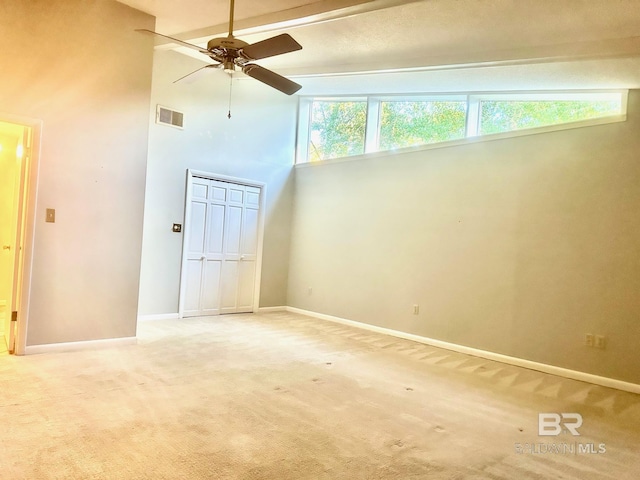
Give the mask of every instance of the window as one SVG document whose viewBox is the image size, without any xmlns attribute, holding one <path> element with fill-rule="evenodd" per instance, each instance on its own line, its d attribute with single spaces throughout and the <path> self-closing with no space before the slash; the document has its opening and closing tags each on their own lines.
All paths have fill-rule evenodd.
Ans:
<svg viewBox="0 0 640 480">
<path fill-rule="evenodd" d="M 627 91 L 605 91 L 601 92 L 525 92 L 519 93 L 344 97 L 304 97 L 300 99 L 297 163 L 313 162 L 410 147 L 425 146 L 438 143 L 462 141 L 466 138 L 496 134 L 519 135 L 539 132 L 540 128 L 555 129 L 571 128 L 625 120 Z"/>
<path fill-rule="evenodd" d="M 527 100 L 509 99 L 482 100 L 479 130 L 480 135 L 505 132 L 529 128 L 533 128 L 592 119 L 612 115 L 620 114 L 621 103 L 619 94 L 616 98 L 606 98 L 612 95 L 592 95 L 592 98 L 574 99 L 561 98 L 555 99 L 531 99 Z"/>
<path fill-rule="evenodd" d="M 361 154 L 365 153 L 365 133 L 367 109 L 366 99 L 358 101 L 350 100 L 315 100 L 312 105 L 309 144 L 309 161 L 324 160 Z"/>
<path fill-rule="evenodd" d="M 389 150 L 406 147 L 460 139 L 465 137 L 465 127 L 467 103 L 459 101 L 392 101 L 384 101 L 380 103 L 379 135 L 378 150 Z"/>
</svg>

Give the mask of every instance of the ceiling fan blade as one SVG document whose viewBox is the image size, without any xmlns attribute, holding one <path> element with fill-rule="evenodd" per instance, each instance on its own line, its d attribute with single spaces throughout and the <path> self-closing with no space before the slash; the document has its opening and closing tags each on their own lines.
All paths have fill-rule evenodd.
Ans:
<svg viewBox="0 0 640 480">
<path fill-rule="evenodd" d="M 191 44 L 175 38 L 146 29 L 138 29 L 135 31 L 146 34 L 150 34 L 162 37 L 167 39 L 182 46 L 197 50 L 202 53 L 206 55 L 210 55 L 209 51 L 203 48 L 196 45 Z"/>
<path fill-rule="evenodd" d="M 202 67 L 177 79 L 172 83 L 176 83 L 190 76 L 188 83 L 192 83 L 202 77 L 203 73 L 208 69 L 215 69 L 220 68 L 223 64 L 210 64 Z"/>
<path fill-rule="evenodd" d="M 242 71 L 249 76 L 278 90 L 288 95 L 291 95 L 299 90 L 302 86 L 274 72 L 255 64 L 248 64 L 243 67 Z"/>
<path fill-rule="evenodd" d="M 282 54 L 302 49 L 302 46 L 297 42 L 288 34 L 283 34 L 246 46 L 240 50 L 241 55 L 250 60 L 256 60 Z"/>
</svg>

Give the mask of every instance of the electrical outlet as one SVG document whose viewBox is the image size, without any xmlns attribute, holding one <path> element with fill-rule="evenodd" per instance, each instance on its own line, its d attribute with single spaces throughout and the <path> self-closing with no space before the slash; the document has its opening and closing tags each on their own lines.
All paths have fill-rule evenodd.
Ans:
<svg viewBox="0 0 640 480">
<path fill-rule="evenodd" d="M 415 304 L 413 306 L 413 313 L 414 315 L 418 315 L 419 313 L 419 305 Z"/>
<path fill-rule="evenodd" d="M 313 291 L 313 288 L 312 287 L 308 287 L 308 295 L 312 295 Z"/>
<path fill-rule="evenodd" d="M 592 347 L 594 346 L 594 335 L 589 333 L 588 333 L 586 334 L 585 335 L 585 346 Z"/>
<path fill-rule="evenodd" d="M 606 337 L 602 335 L 595 335 L 595 339 L 594 344 L 595 347 L 601 349 L 605 349 L 606 347 Z"/>
</svg>

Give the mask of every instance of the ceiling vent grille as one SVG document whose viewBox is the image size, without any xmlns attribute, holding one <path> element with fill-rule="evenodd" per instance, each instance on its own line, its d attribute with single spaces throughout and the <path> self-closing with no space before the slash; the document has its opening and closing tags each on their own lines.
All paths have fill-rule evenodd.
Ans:
<svg viewBox="0 0 640 480">
<path fill-rule="evenodd" d="M 184 113 L 170 109 L 157 104 L 156 115 L 156 123 L 161 124 L 167 125 L 182 129 L 184 120 Z"/>
</svg>

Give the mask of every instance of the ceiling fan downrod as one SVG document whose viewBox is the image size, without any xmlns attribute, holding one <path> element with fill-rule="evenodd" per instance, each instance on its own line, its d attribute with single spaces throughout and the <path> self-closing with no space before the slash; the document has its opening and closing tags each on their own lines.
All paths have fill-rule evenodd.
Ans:
<svg viewBox="0 0 640 480">
<path fill-rule="evenodd" d="M 234 11 L 234 0 L 230 0 L 230 13 L 229 20 L 228 37 L 233 38 L 233 31 Z"/>
</svg>

